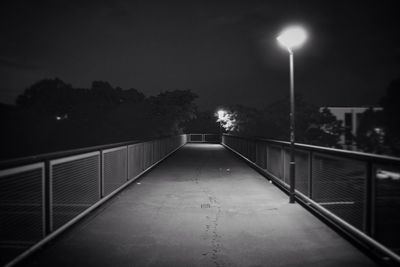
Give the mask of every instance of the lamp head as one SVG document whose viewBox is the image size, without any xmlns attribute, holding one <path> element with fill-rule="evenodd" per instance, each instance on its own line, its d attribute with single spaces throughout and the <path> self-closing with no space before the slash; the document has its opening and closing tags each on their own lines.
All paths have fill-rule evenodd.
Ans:
<svg viewBox="0 0 400 267">
<path fill-rule="evenodd" d="M 287 48 L 290 52 L 293 48 L 301 46 L 307 39 L 307 34 L 305 30 L 302 27 L 298 26 L 292 26 L 283 30 L 281 33 L 277 38 L 280 44 Z"/>
</svg>

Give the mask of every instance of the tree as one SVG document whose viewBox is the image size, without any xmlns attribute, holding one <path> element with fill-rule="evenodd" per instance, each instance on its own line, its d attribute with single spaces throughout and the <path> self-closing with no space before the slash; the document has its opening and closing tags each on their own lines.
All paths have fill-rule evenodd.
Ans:
<svg viewBox="0 0 400 267">
<path fill-rule="evenodd" d="M 72 95 L 72 87 L 64 82 L 58 78 L 53 79 L 44 79 L 34 84 L 30 87 L 26 89 L 23 94 L 18 96 L 16 102 L 18 107 L 40 113 L 40 114 L 50 116 L 56 116 L 65 114 L 70 111 L 75 99 Z"/>
<path fill-rule="evenodd" d="M 185 122 L 184 128 L 186 133 L 211 133 L 218 134 L 220 131 L 220 127 L 218 122 L 217 122 L 213 112 L 209 111 L 206 111 L 202 112 L 198 111 L 196 112 L 196 116 L 195 118 L 190 120 L 186 123 Z"/>
<path fill-rule="evenodd" d="M 393 80 L 389 85 L 387 89 L 386 94 L 381 100 L 380 103 L 383 108 L 384 120 L 384 124 L 386 125 L 387 129 L 385 140 L 396 155 L 400 154 L 400 104 L 399 106 L 400 98 L 400 77 Z"/>
<path fill-rule="evenodd" d="M 385 139 L 386 127 L 384 121 L 384 111 L 375 111 L 371 108 L 363 113 L 357 130 L 357 134 L 356 138 L 357 146 L 361 149 L 366 152 L 382 154 L 380 153 L 386 153 L 387 147 L 385 143 Z"/>
<path fill-rule="evenodd" d="M 217 118 L 216 122 L 220 124 L 220 126 L 225 132 L 232 133 L 238 133 L 239 131 L 238 126 L 239 124 L 237 119 L 238 115 L 238 111 L 231 111 L 233 110 L 229 108 L 223 110 L 222 113 L 216 113 L 213 115 Z"/>
<path fill-rule="evenodd" d="M 132 88 L 127 90 L 118 87 L 114 87 L 106 81 L 94 81 L 90 88 L 75 88 L 59 79 L 54 79 L 44 79 L 27 88 L 17 99 L 15 108 L 1 107 L 4 112 L 0 118 L 8 122 L 3 124 L 7 132 L 8 139 L 2 139 L 3 154 L 12 156 L 34 154 L 60 150 L 132 140 L 142 138 L 154 138 L 182 133 L 184 123 L 194 118 L 198 109 L 193 101 L 198 97 L 189 90 L 180 90 L 168 91 L 161 93 L 157 96 L 146 98 L 144 94 Z M 13 147 L 5 145 L 13 143 Z M 13 154 L 10 150 L 19 152 Z M 13 138 L 13 142 L 10 142 L 9 138 Z"/>
<path fill-rule="evenodd" d="M 320 111 L 314 113 L 310 119 L 310 123 L 305 133 L 305 137 L 306 143 L 309 143 L 315 145 L 333 147 L 340 147 L 339 142 L 340 138 L 344 131 L 341 121 L 337 120 L 337 118 L 331 113 L 329 109 L 325 108 Z"/>
<path fill-rule="evenodd" d="M 240 106 L 235 106 L 230 108 L 230 113 L 235 115 L 235 126 L 231 132 L 241 135 L 262 137 L 271 139 L 284 140 L 289 140 L 289 112 L 290 104 L 289 97 L 288 97 L 275 102 L 261 110 Z M 308 104 L 301 95 L 296 95 L 296 101 L 295 128 L 296 142 L 313 144 L 321 146 L 338 147 L 340 136 L 343 132 L 343 128 L 340 121 L 326 108 L 320 112 L 318 107 Z"/>
<path fill-rule="evenodd" d="M 197 110 L 197 107 L 194 103 L 194 101 L 198 96 L 189 90 L 175 90 L 173 91 L 169 91 L 163 92 L 158 95 L 154 97 L 149 97 L 149 103 L 152 107 L 151 119 L 157 121 L 157 124 L 154 126 L 159 135 L 171 135 L 181 133 L 183 132 L 184 123 L 185 123 L 195 118 Z"/>
</svg>

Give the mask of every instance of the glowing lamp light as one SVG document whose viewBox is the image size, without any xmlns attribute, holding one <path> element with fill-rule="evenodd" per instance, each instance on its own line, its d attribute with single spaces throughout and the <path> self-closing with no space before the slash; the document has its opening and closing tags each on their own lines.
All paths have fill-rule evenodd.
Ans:
<svg viewBox="0 0 400 267">
<path fill-rule="evenodd" d="M 301 46 L 306 40 L 307 38 L 307 34 L 306 32 L 302 27 L 298 26 L 292 26 L 282 31 L 280 35 L 277 38 L 280 44 L 290 50 L 295 47 Z"/>
<path fill-rule="evenodd" d="M 227 113 L 223 110 L 218 110 L 217 115 L 218 113 L 218 119 L 221 120 L 225 117 L 225 113 Z"/>
</svg>

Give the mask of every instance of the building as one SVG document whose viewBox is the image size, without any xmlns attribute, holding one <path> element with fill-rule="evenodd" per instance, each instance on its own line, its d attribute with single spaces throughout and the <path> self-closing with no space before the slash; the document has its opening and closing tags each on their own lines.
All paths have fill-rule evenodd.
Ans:
<svg viewBox="0 0 400 267">
<path fill-rule="evenodd" d="M 357 136 L 357 130 L 361 120 L 362 115 L 366 110 L 371 108 L 375 111 L 379 111 L 384 110 L 380 107 L 321 107 L 320 110 L 327 108 L 338 120 L 342 121 L 342 125 L 346 128 L 345 134 L 342 135 L 341 139 L 341 143 L 349 148 L 354 147 L 354 139 L 353 137 Z"/>
</svg>

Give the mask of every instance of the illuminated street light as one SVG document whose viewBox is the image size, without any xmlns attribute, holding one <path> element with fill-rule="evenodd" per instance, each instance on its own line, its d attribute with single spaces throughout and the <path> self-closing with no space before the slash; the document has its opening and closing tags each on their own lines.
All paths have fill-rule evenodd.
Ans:
<svg viewBox="0 0 400 267">
<path fill-rule="evenodd" d="M 280 44 L 287 48 L 288 50 L 292 50 L 293 48 L 301 46 L 306 40 L 307 38 L 307 34 L 305 30 L 302 27 L 298 26 L 293 26 L 288 28 L 281 32 L 281 33 L 277 38 Z"/>
<path fill-rule="evenodd" d="M 226 111 L 222 110 L 218 110 L 217 112 L 218 116 L 218 120 L 221 121 L 224 117 L 226 113 Z"/>
<path fill-rule="evenodd" d="M 222 124 L 226 114 L 226 111 L 221 109 L 217 111 L 218 120 L 217 120 L 219 123 L 219 131 L 220 131 L 219 135 L 220 137 L 220 141 L 222 141 L 222 132 L 223 134 L 222 126 L 223 128 Z"/>
<path fill-rule="evenodd" d="M 295 140 L 295 115 L 294 82 L 294 73 L 293 52 L 293 48 L 299 47 L 306 41 L 307 37 L 307 33 L 302 27 L 298 26 L 293 26 L 284 30 L 277 38 L 278 42 L 285 47 L 286 47 L 289 53 L 290 63 L 290 171 L 290 198 L 289 202 L 294 204 L 295 200 L 295 146 L 294 144 Z"/>
</svg>

